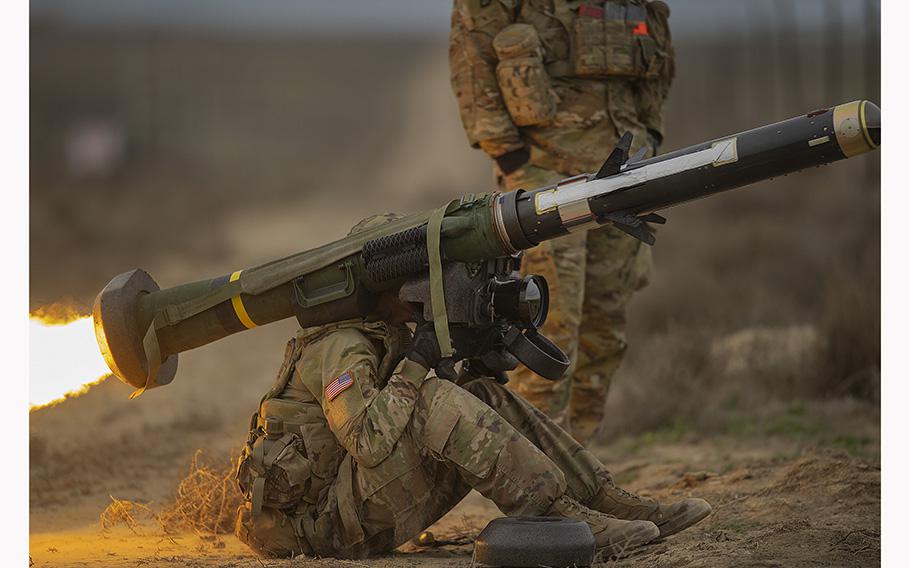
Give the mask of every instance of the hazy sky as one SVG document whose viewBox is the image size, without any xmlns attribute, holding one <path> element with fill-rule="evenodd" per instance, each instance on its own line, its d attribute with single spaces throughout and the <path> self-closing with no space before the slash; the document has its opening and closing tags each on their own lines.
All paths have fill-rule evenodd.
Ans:
<svg viewBox="0 0 910 568">
<path fill-rule="evenodd" d="M 358 32 L 375 34 L 446 35 L 448 28 L 452 0 L 114 0 L 30 0 L 30 8 L 32 21 L 53 21 L 65 25 L 88 26 L 180 29 L 187 31 L 211 31 L 235 33 L 297 33 L 326 34 Z M 775 22 L 775 8 L 791 2 L 798 28 L 814 28 L 824 21 L 826 11 L 839 8 L 848 20 L 863 22 L 864 8 L 872 0 L 667 0 L 672 10 L 671 20 L 677 35 L 735 33 L 750 21 L 767 26 Z"/>
</svg>

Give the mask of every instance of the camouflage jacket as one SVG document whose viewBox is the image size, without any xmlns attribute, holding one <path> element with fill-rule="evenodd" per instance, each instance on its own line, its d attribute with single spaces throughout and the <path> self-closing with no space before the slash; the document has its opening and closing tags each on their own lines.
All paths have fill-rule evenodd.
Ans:
<svg viewBox="0 0 910 568">
<path fill-rule="evenodd" d="M 449 49 L 450 76 L 465 131 L 472 146 L 481 148 L 493 158 L 522 147 L 530 147 L 532 164 L 569 174 L 596 169 L 622 133 L 630 130 L 635 138 L 633 149 L 658 143 L 663 137 L 663 108 L 674 74 L 674 59 L 668 23 L 669 9 L 664 2 L 640 0 L 454 0 Z"/>
<path fill-rule="evenodd" d="M 349 321 L 303 330 L 289 342 L 284 362 L 274 386 L 263 398 L 254 422 L 249 441 L 241 457 L 240 483 L 254 509 L 262 505 L 296 512 L 295 516 L 315 554 L 330 554 L 363 540 L 354 508 L 351 482 L 352 468 L 391 467 L 386 463 L 411 418 L 427 369 L 403 357 L 403 347 L 407 342 L 409 332 L 406 327 L 393 328 L 385 322 Z M 258 498 L 254 483 L 258 470 L 265 481 Z M 257 443 L 265 446 L 257 453 Z"/>
<path fill-rule="evenodd" d="M 427 374 L 427 370 L 409 360 L 403 359 L 401 335 L 407 330 L 393 330 L 384 322 L 365 323 L 358 320 L 321 328 L 309 334 L 305 331 L 298 335 L 302 350 L 294 372 L 280 397 L 320 405 L 327 426 L 343 449 L 362 467 L 374 467 L 389 455 L 408 422 L 418 396 L 418 388 Z"/>
</svg>

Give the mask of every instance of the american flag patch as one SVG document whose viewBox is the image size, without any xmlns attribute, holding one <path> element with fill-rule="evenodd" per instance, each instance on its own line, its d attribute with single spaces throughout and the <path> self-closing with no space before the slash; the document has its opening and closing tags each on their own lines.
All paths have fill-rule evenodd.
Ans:
<svg viewBox="0 0 910 568">
<path fill-rule="evenodd" d="M 345 390 L 354 384 L 354 377 L 350 371 L 347 371 L 334 379 L 331 383 L 326 386 L 325 391 L 325 396 L 328 401 L 332 401 Z"/>
</svg>

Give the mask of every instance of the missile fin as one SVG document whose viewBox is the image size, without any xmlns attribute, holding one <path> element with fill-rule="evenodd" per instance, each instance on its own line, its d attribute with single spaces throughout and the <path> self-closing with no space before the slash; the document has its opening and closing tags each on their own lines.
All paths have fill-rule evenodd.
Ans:
<svg viewBox="0 0 910 568">
<path fill-rule="evenodd" d="M 627 166 L 641 161 L 644 157 L 647 151 L 647 147 L 641 147 L 636 153 L 635 155 L 630 158 L 626 164 Z"/>
<path fill-rule="evenodd" d="M 649 245 L 653 245 L 656 241 L 654 234 L 649 231 L 644 224 L 637 227 L 632 227 L 620 224 L 616 224 L 617 228 L 629 235 Z"/>
<path fill-rule="evenodd" d="M 654 213 L 650 213 L 638 218 L 645 222 L 659 224 L 666 224 L 667 219 L 658 214 Z"/>
<path fill-rule="evenodd" d="M 628 161 L 633 135 L 629 132 L 625 132 L 607 159 L 594 177 L 594 179 L 601 179 L 619 173 L 622 166 Z"/>
<path fill-rule="evenodd" d="M 646 223 L 651 222 L 661 224 L 665 223 L 666 219 L 656 214 L 652 213 L 642 217 L 638 217 L 626 211 L 617 211 L 606 214 L 605 218 L 609 220 L 619 229 L 633 237 L 649 245 L 653 245 L 656 241 L 655 236 Z"/>
<path fill-rule="evenodd" d="M 614 211 L 606 214 L 605 218 L 611 221 L 615 224 L 635 228 L 639 226 L 643 223 L 643 220 L 635 215 L 624 210 Z"/>
</svg>

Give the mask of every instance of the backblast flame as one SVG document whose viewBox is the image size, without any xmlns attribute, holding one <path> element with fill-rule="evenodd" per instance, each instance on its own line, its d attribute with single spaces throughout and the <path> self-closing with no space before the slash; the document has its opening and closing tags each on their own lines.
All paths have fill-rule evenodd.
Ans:
<svg viewBox="0 0 910 568">
<path fill-rule="evenodd" d="M 59 311 L 40 311 L 30 314 L 29 326 L 30 356 L 29 405 L 31 410 L 59 403 L 67 398 L 80 395 L 111 374 L 96 344 L 93 322 L 91 316 L 77 317 L 73 314 L 61 316 Z"/>
</svg>

